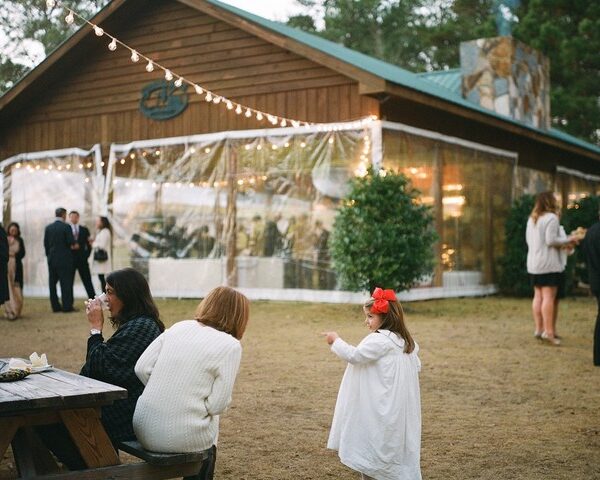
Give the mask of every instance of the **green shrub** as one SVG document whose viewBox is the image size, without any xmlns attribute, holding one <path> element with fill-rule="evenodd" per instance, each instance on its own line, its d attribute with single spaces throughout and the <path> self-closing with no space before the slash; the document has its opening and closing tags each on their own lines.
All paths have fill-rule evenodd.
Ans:
<svg viewBox="0 0 600 480">
<path fill-rule="evenodd" d="M 528 249 L 526 241 L 526 227 L 529 216 L 533 208 L 535 199 L 534 195 L 525 195 L 514 201 L 505 224 L 505 255 L 499 259 L 500 271 L 498 285 L 501 293 L 508 295 L 521 297 L 530 296 L 532 291 L 529 281 L 526 265 L 527 255 Z"/>
<path fill-rule="evenodd" d="M 376 286 L 402 291 L 411 287 L 420 279 L 432 272 L 434 261 L 433 245 L 437 238 L 432 226 L 433 221 L 430 207 L 420 204 L 419 193 L 404 175 L 390 172 L 384 176 L 376 174 L 371 168 L 365 177 L 351 180 L 351 190 L 337 214 L 334 224 L 331 247 L 334 268 L 340 276 L 342 287 L 353 291 L 372 290 Z"/>
</svg>

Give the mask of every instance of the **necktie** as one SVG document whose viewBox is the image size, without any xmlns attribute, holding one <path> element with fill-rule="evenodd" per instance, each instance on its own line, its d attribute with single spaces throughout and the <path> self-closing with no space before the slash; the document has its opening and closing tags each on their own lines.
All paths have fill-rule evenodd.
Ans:
<svg viewBox="0 0 600 480">
<path fill-rule="evenodd" d="M 77 240 L 78 238 L 78 227 L 76 226 L 74 226 L 73 231 L 74 239 Z"/>
</svg>

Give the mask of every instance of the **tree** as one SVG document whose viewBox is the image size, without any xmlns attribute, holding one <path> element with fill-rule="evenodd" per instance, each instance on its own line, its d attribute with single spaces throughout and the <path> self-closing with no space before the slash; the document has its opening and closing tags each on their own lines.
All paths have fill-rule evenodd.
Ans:
<svg viewBox="0 0 600 480">
<path fill-rule="evenodd" d="M 459 42 L 498 35 L 495 20 L 499 4 L 499 0 L 296 0 L 308 9 L 309 14 L 320 9 L 324 12 L 325 28 L 315 33 L 348 47 L 416 72 L 459 67 Z M 521 0 L 521 7 L 514 12 L 518 20 L 513 30 L 514 37 L 544 53 L 551 61 L 551 103 L 554 123 L 562 129 L 585 140 L 600 144 L 600 23 L 600 1 L 540 0 Z"/>
<path fill-rule="evenodd" d="M 68 25 L 64 20 L 66 9 L 72 9 L 87 19 L 98 11 L 109 0 L 61 0 L 62 7 L 52 6 L 44 0 L 2 0 L 2 7 L 0 11 L 0 31 L 5 37 L 0 49 L 4 54 L 0 55 L 0 95 L 12 87 L 29 69 L 44 58 L 74 32 L 81 25 L 77 21 L 72 25 Z M 37 46 L 41 54 L 36 56 L 32 54 L 32 44 Z"/>
<path fill-rule="evenodd" d="M 433 244 L 438 239 L 432 225 L 433 221 L 430 208 L 418 202 L 420 193 L 412 187 L 405 175 L 389 172 L 382 176 L 370 169 L 365 177 L 352 179 L 350 193 L 338 211 L 334 224 L 331 243 L 331 251 L 334 268 L 340 276 L 343 288 L 356 291 L 367 290 L 372 291 L 376 285 L 401 291 L 410 288 L 420 279 L 432 272 L 434 260 Z"/>
</svg>

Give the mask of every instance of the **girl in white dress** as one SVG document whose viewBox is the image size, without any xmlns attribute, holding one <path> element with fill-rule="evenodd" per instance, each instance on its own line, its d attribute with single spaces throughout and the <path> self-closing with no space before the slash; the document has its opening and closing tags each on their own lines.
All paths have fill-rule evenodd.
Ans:
<svg viewBox="0 0 600 480">
<path fill-rule="evenodd" d="M 419 348 L 406 328 L 402 309 L 393 291 L 376 288 L 371 299 L 364 305 L 365 323 L 371 332 L 355 348 L 342 340 L 336 332 L 323 332 L 334 353 L 348 363 L 339 391 L 327 448 L 337 450 L 342 463 L 360 473 L 362 479 L 388 480 L 420 480 L 420 450 L 421 424 L 419 374 L 421 364 L 417 355 Z"/>
<path fill-rule="evenodd" d="M 101 216 L 97 218 L 96 223 L 97 233 L 95 238 L 92 243 L 92 249 L 93 249 L 91 270 L 92 274 L 98 275 L 101 286 L 101 291 L 105 293 L 106 285 L 105 276 L 112 272 L 112 256 L 111 252 L 112 238 L 112 228 L 107 217 Z M 94 259 L 94 254 L 96 249 L 100 249 L 107 252 L 107 259 L 101 261 Z"/>
</svg>

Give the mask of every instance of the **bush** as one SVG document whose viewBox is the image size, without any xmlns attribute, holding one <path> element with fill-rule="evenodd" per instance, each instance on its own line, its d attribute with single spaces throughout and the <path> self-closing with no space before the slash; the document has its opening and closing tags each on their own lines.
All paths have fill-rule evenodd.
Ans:
<svg viewBox="0 0 600 480">
<path fill-rule="evenodd" d="M 531 296 L 532 289 L 529 283 L 526 264 L 528 248 L 526 241 L 526 225 L 530 214 L 533 208 L 535 199 L 534 195 L 525 195 L 514 201 L 505 224 L 505 255 L 499 259 L 500 271 L 498 285 L 501 292 L 506 295 L 522 297 Z"/>
<path fill-rule="evenodd" d="M 431 209 L 419 202 L 419 193 L 404 175 L 387 171 L 385 176 L 376 174 L 371 168 L 365 177 L 351 180 L 351 190 L 337 214 L 332 234 L 331 251 L 334 268 L 340 276 L 342 287 L 354 291 L 367 290 L 372 291 L 376 285 L 400 291 L 410 288 L 417 281 L 432 272 L 434 261 L 433 244 L 438 239 L 432 227 Z"/>
</svg>

